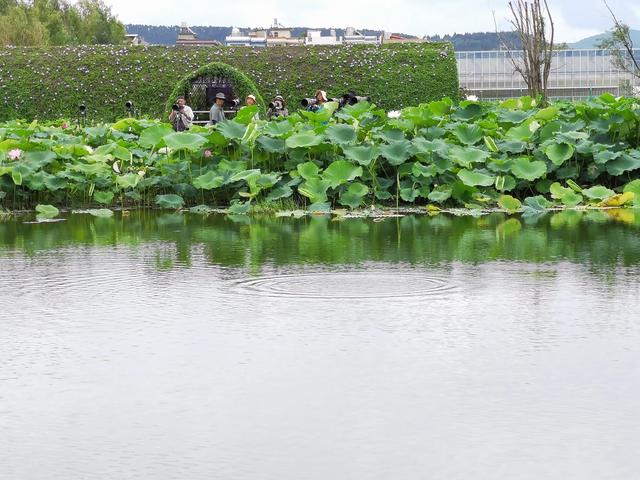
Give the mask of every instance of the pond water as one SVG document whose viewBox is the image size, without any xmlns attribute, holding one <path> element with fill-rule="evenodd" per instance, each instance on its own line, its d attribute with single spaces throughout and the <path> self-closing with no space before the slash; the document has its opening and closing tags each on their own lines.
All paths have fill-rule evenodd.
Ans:
<svg viewBox="0 0 640 480">
<path fill-rule="evenodd" d="M 333 220 L 322 217 L 257 219 L 141 212 L 107 219 L 75 214 L 60 223 L 27 224 L 28 216 L 0 222 L 0 479 L 319 479 L 637 479 L 640 461 L 640 212 L 617 212 L 566 212 L 529 219 L 497 214 L 479 218 L 447 216 Z"/>
</svg>

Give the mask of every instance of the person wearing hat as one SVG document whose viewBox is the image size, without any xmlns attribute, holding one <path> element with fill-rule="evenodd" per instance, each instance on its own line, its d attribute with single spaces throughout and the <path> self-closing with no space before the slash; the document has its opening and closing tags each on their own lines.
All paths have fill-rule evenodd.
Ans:
<svg viewBox="0 0 640 480">
<path fill-rule="evenodd" d="M 273 101 L 269 104 L 269 108 L 267 112 L 267 119 L 270 120 L 276 118 L 283 118 L 287 117 L 289 113 L 284 100 L 283 96 L 278 94 L 274 97 Z"/>
<path fill-rule="evenodd" d="M 208 125 L 214 125 L 218 123 L 226 121 L 226 119 L 223 108 L 226 100 L 226 95 L 222 92 L 218 92 L 215 97 L 215 101 L 210 111 L 210 120 Z"/>
<path fill-rule="evenodd" d="M 246 97 L 245 102 L 246 106 L 250 106 L 258 104 L 257 103 L 255 95 L 251 94 Z"/>
<path fill-rule="evenodd" d="M 324 108 L 324 104 L 328 102 L 328 99 L 326 91 L 321 90 L 317 90 L 315 94 L 316 103 L 310 106 L 309 110 L 316 112 L 323 109 Z"/>
</svg>

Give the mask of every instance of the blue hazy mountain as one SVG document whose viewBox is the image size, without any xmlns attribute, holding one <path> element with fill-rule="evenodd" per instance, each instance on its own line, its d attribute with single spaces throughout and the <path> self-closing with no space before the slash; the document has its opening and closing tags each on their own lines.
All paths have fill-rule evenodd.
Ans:
<svg viewBox="0 0 640 480">
<path fill-rule="evenodd" d="M 609 37 L 610 32 L 606 32 L 604 33 L 585 38 L 577 42 L 570 44 L 570 48 L 583 49 L 592 49 L 597 48 L 601 41 Z M 636 48 L 640 48 L 640 30 L 634 30 L 630 30 L 631 38 L 633 43 Z"/>
</svg>

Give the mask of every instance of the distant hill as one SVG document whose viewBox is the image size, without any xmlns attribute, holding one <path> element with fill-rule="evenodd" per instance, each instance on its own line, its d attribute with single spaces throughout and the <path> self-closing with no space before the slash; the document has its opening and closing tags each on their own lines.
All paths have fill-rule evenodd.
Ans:
<svg viewBox="0 0 640 480">
<path fill-rule="evenodd" d="M 470 33 L 446 35 L 442 36 L 438 35 L 427 37 L 432 41 L 446 41 L 452 43 L 455 51 L 473 51 L 496 50 L 500 50 L 504 41 L 507 47 L 518 49 L 521 47 L 521 42 L 516 32 L 500 32 L 499 34 L 495 32 L 477 32 L 475 33 Z"/>
<path fill-rule="evenodd" d="M 609 37 L 610 33 L 606 32 L 601 34 L 585 38 L 577 42 L 570 44 L 570 48 L 583 49 L 593 49 L 598 48 L 599 43 L 603 40 Z M 634 30 L 630 30 L 631 38 L 636 48 L 640 48 L 640 30 Z"/>
</svg>

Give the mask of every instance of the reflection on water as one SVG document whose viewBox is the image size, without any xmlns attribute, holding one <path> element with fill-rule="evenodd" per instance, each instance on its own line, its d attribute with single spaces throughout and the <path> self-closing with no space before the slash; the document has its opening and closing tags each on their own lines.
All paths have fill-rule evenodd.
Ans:
<svg viewBox="0 0 640 480">
<path fill-rule="evenodd" d="M 258 479 L 397 478 L 631 479 L 637 477 L 640 404 L 640 240 L 636 218 L 607 212 L 567 212 L 527 220 L 495 215 L 481 218 L 415 217 L 381 220 L 253 219 L 138 213 L 106 220 L 78 214 L 56 224 L 0 222 L 0 479 L 32 480 L 128 478 Z"/>
</svg>

